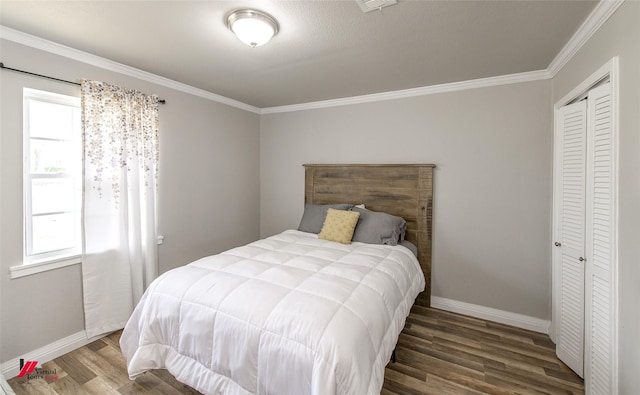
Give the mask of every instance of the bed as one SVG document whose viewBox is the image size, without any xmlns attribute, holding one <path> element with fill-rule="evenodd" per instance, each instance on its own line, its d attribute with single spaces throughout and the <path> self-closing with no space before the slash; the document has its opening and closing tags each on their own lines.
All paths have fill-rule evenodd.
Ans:
<svg viewBox="0 0 640 395">
<path fill-rule="evenodd" d="M 410 309 L 419 293 L 423 303 L 428 303 L 430 271 L 432 184 L 433 165 L 305 165 L 305 202 L 320 205 L 339 203 L 364 204 L 368 209 L 406 218 L 406 238 L 417 247 L 417 255 L 401 245 L 386 245 L 355 242 L 347 245 L 325 240 L 315 234 L 292 229 L 262 240 L 209 257 L 165 273 L 150 285 L 123 331 L 120 344 L 131 379 L 151 369 L 166 369 L 180 381 L 206 394 L 379 394 L 384 380 L 384 369 L 389 360 Z"/>
</svg>

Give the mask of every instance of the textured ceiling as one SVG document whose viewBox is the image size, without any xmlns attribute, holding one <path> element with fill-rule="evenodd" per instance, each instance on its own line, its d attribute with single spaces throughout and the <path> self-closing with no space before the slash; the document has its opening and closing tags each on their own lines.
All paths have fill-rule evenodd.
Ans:
<svg viewBox="0 0 640 395">
<path fill-rule="evenodd" d="M 380 11 L 363 13 L 355 1 L 269 1 L 251 0 L 229 1 L 13 1 L 1 0 L 0 5 L 0 24 L 18 30 L 261 108 L 356 96 L 545 69 L 567 42 L 596 5 L 597 1 L 576 0 L 568 1 L 401 1 Z M 265 46 L 253 48 L 241 43 L 225 26 L 224 19 L 230 11 L 246 7 L 257 8 L 274 16 L 280 24 L 280 32 Z M 11 59 L 1 59 L 9 67 Z"/>
</svg>

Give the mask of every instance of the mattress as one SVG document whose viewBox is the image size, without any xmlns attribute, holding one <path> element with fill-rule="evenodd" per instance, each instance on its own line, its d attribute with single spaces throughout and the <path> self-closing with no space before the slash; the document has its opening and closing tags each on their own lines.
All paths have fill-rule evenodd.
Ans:
<svg viewBox="0 0 640 395">
<path fill-rule="evenodd" d="M 121 347 L 131 379 L 151 369 L 166 369 L 180 381 L 206 394 L 318 394 L 379 394 L 384 380 L 384 371 L 415 298 L 425 288 L 425 280 L 416 257 L 406 247 L 355 243 L 348 245 L 318 239 L 316 234 L 288 230 L 280 234 L 191 263 L 163 274 L 149 286 L 124 329 L 121 339 Z"/>
</svg>

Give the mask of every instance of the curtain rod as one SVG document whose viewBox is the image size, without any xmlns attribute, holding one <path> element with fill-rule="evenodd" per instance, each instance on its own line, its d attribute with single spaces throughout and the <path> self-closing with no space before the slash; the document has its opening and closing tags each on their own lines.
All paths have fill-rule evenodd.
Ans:
<svg viewBox="0 0 640 395">
<path fill-rule="evenodd" d="M 0 63 L 0 69 L 4 69 L 21 73 L 39 77 L 52 80 L 70 84 L 81 86 L 81 84 L 77 82 L 65 80 L 40 74 L 30 72 L 13 68 L 7 67 L 1 62 Z M 161 99 L 157 100 L 161 104 L 165 104 L 167 100 Z"/>
</svg>

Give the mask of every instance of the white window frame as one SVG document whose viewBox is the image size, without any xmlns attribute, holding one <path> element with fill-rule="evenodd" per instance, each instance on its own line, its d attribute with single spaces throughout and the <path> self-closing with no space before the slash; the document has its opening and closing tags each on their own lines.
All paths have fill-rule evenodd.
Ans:
<svg viewBox="0 0 640 395">
<path fill-rule="evenodd" d="M 35 175 L 30 172 L 30 146 L 31 140 L 29 120 L 29 102 L 34 100 L 73 107 L 80 109 L 80 98 L 66 95 L 27 88 L 23 89 L 23 136 L 24 140 L 23 155 L 24 159 L 23 168 L 23 191 L 24 195 L 23 218 L 24 227 L 23 264 L 10 268 L 11 278 L 15 278 L 67 266 L 81 263 L 82 244 L 81 233 L 81 220 L 76 216 L 76 245 L 72 247 L 53 251 L 31 254 L 32 241 L 31 182 Z M 68 172 L 58 174 L 44 175 L 38 174 L 36 178 L 69 178 Z M 72 211 L 81 216 L 81 202 L 77 202 Z M 82 183 L 82 174 L 76 176 L 76 182 Z"/>
</svg>

